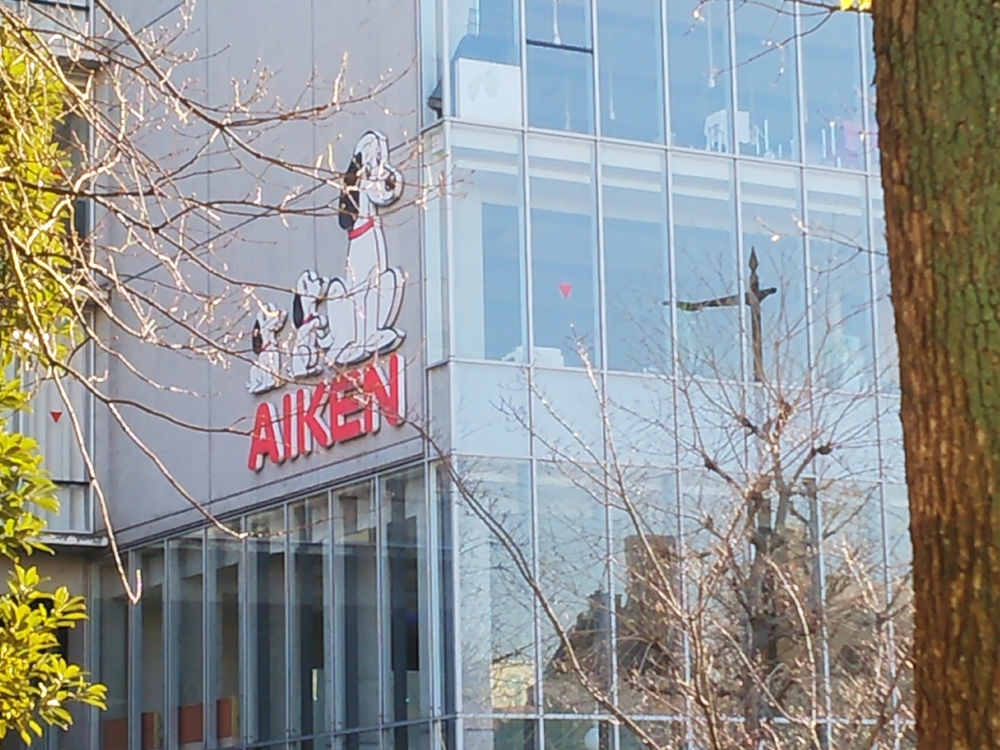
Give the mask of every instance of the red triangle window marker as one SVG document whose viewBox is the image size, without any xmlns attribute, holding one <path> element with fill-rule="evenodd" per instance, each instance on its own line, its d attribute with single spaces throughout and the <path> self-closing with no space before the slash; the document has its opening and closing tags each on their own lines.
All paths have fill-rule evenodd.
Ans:
<svg viewBox="0 0 1000 750">
<path fill-rule="evenodd" d="M 50 414 L 54 422 L 58 423 L 62 416 L 62 411 L 51 411 Z"/>
<path fill-rule="evenodd" d="M 572 291 L 572 284 L 566 283 L 559 283 L 559 289 L 561 294 L 564 298 L 568 298 Z"/>
</svg>

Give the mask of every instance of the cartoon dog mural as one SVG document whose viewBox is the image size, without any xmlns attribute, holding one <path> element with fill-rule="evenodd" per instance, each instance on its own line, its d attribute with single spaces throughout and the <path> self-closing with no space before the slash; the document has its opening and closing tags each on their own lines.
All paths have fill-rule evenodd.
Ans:
<svg viewBox="0 0 1000 750">
<path fill-rule="evenodd" d="M 333 344 L 332 363 L 342 366 L 356 364 L 376 354 L 392 351 L 402 343 L 405 334 L 393 327 L 402 302 L 404 277 L 400 269 L 389 267 L 385 239 L 377 210 L 397 202 L 404 188 L 401 173 L 389 163 L 389 150 L 386 135 L 369 130 L 359 139 L 344 179 L 344 187 L 339 204 L 341 228 L 347 230 L 349 241 L 344 276 L 332 279 L 327 292 L 327 310 Z"/>
<path fill-rule="evenodd" d="M 331 333 L 327 317 L 320 312 L 322 303 L 327 297 L 328 282 L 318 275 L 315 271 L 308 270 L 301 273 L 296 284 L 293 302 L 292 318 L 296 331 L 291 358 L 290 373 L 293 378 L 300 378 L 318 374 L 322 372 L 324 364 L 321 354 L 329 350 L 332 344 Z"/>
<path fill-rule="evenodd" d="M 246 387 L 251 394 L 259 394 L 275 389 L 278 385 L 277 375 L 279 374 L 281 356 L 278 339 L 278 335 L 285 325 L 287 314 L 270 303 L 265 303 L 257 313 L 252 332 L 252 349 L 258 360 L 251 366 Z"/>
</svg>

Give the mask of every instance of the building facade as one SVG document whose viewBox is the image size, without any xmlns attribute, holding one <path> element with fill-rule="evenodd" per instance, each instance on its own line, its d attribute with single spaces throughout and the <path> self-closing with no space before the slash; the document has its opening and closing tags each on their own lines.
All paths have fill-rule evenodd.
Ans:
<svg viewBox="0 0 1000 750">
<path fill-rule="evenodd" d="M 620 497 L 635 497 L 650 515 L 650 535 L 677 549 L 697 544 L 692 520 L 733 501 L 705 457 L 752 484 L 754 448 L 716 418 L 726 402 L 752 422 L 782 393 L 810 393 L 798 440 L 823 434 L 837 449 L 817 456 L 806 472 L 816 487 L 846 486 L 854 504 L 839 527 L 829 520 L 844 509 L 818 491 L 806 514 L 817 602 L 833 602 L 840 530 L 849 527 L 869 542 L 867 570 L 887 608 L 908 555 L 896 370 L 878 167 L 870 25 L 865 17 L 776 0 L 376 0 L 366 4 L 291 3 L 278 14 L 260 4 L 198 4 L 183 42 L 202 52 L 197 77 L 211 95 L 260 59 L 276 71 L 275 90 L 290 92 L 314 75 L 333 79 L 346 51 L 351 78 L 368 85 L 390 70 L 406 72 L 355 118 L 314 125 L 282 145 L 287 158 L 310 163 L 330 146 L 341 169 L 361 176 L 341 218 L 259 222 L 252 237 L 218 250 L 213 260 L 255 290 L 256 307 L 230 316 L 246 333 L 247 362 L 178 364 L 122 338 L 123 354 L 173 393 L 137 378 L 114 357 L 91 356 L 113 395 L 170 414 L 173 423 L 136 411 L 129 419 L 144 448 L 98 409 L 89 427 L 128 579 L 143 582 L 139 604 L 128 603 L 116 562 L 101 550 L 87 473 L 64 445 L 69 515 L 52 526 L 86 575 L 93 618 L 74 648 L 108 689 L 108 711 L 85 716 L 53 746 L 104 748 L 332 748 L 378 750 L 629 750 L 641 744 L 599 701 L 564 676 L 565 633 L 599 632 L 608 653 L 607 694 L 668 747 L 694 746 L 690 704 L 645 696 L 627 673 L 625 610 L 636 599 L 635 530 Z M 848 636 L 822 632 L 823 743 L 837 747 L 835 727 L 858 717 L 837 707 Z M 115 6 L 138 27 L 168 16 L 172 4 L 121 0 Z M 200 188 L 208 195 L 248 176 L 208 172 Z M 58 405 L 35 411 L 55 446 Z M 679 646 L 679 669 L 691 669 L 690 651 Z"/>
</svg>

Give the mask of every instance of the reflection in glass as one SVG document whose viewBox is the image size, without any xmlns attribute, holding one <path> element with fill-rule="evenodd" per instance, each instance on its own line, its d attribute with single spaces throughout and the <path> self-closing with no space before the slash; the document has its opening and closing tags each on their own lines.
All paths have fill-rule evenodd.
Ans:
<svg viewBox="0 0 1000 750">
<path fill-rule="evenodd" d="M 884 391 L 899 392 L 899 364 L 898 345 L 895 329 L 895 315 L 892 303 L 884 209 L 884 201 L 879 183 L 873 180 L 869 183 L 872 194 L 871 208 L 872 212 L 872 248 L 875 273 L 876 299 L 875 309 L 877 320 L 876 350 L 879 360 L 879 387 Z"/>
<path fill-rule="evenodd" d="M 214 577 L 213 598 L 207 602 L 210 632 L 209 649 L 207 654 L 210 690 L 209 710 L 215 710 L 215 738 L 219 747 L 237 743 L 242 734 L 243 727 L 239 721 L 242 695 L 241 664 L 243 642 L 240 627 L 240 577 L 243 564 L 243 541 L 210 526 L 208 530 L 207 560 L 210 579 Z"/>
<path fill-rule="evenodd" d="M 509 719 L 467 718 L 464 722 L 464 747 L 470 750 L 537 750 L 539 742 L 537 721 L 531 720 Z"/>
<path fill-rule="evenodd" d="M 324 572 L 324 558 L 330 553 L 331 533 L 326 493 L 294 504 L 289 509 L 291 560 L 293 567 L 291 599 L 291 656 L 292 706 L 291 717 L 293 733 L 308 736 L 325 732 L 328 728 L 326 705 L 330 693 L 327 645 L 332 626 L 327 619 L 329 586 Z M 301 749 L 306 750 L 324 746 L 311 740 L 302 740 Z"/>
<path fill-rule="evenodd" d="M 379 655 L 378 582 L 376 537 L 377 523 L 374 493 L 371 483 L 363 483 L 356 486 L 335 491 L 333 497 L 334 529 L 334 592 L 338 639 L 337 662 L 341 689 L 336 692 L 338 723 L 348 729 L 378 725 L 379 719 Z M 348 735 L 344 750 L 358 750 L 363 744 L 363 735 Z"/>
<path fill-rule="evenodd" d="M 99 574 L 99 600 L 96 636 L 99 640 L 99 660 L 96 678 L 107 687 L 106 710 L 100 717 L 101 748 L 128 748 L 128 646 L 129 642 L 128 605 L 120 575 L 114 565 L 102 565 Z"/>
<path fill-rule="evenodd" d="M 677 297 L 675 301 L 679 355 L 682 368 L 686 373 L 711 378 L 740 378 L 740 320 L 743 313 L 736 271 L 737 248 L 731 163 L 721 160 L 684 156 L 671 158 L 671 179 L 674 213 L 673 218 Z"/>
<path fill-rule="evenodd" d="M 449 18 L 453 113 L 463 119 L 502 125 L 521 126 L 522 97 L 519 40 L 520 34 L 517 0 L 451 0 L 447 5 Z"/>
<path fill-rule="evenodd" d="M 454 249 L 452 263 L 455 280 L 452 291 L 456 311 L 455 346 L 457 356 L 474 359 L 526 361 L 524 342 L 526 294 L 523 236 L 524 219 L 520 137 L 509 133 L 455 128 L 452 132 L 455 195 L 452 212 Z"/>
<path fill-rule="evenodd" d="M 807 177 L 807 206 L 812 295 L 813 344 L 817 380 L 832 388 L 855 390 L 863 389 L 873 384 L 874 361 L 872 336 L 871 259 L 868 237 L 865 187 L 862 179 L 829 173 L 809 173 Z"/>
<path fill-rule="evenodd" d="M 789 0 L 737 0 L 735 15 L 737 43 L 737 73 L 738 95 L 737 129 L 740 153 L 777 159 L 796 160 L 799 155 L 797 68 L 794 15 L 794 4 Z"/>
<path fill-rule="evenodd" d="M 383 624 L 387 622 L 383 653 L 388 655 L 385 676 L 386 721 L 399 722 L 429 716 L 429 679 L 430 669 L 428 649 L 429 594 L 428 590 L 427 521 L 423 474 L 421 469 L 411 469 L 383 479 L 381 519 L 386 557 Z M 395 750 L 406 750 L 407 735 L 404 729 L 396 733 L 394 744 Z"/>
<path fill-rule="evenodd" d="M 733 151 L 730 70 L 730 44 L 727 3 L 723 0 L 667 0 L 671 136 L 669 141 L 672 145 L 725 152 Z"/>
<path fill-rule="evenodd" d="M 598 30 L 600 50 L 601 131 L 604 136 L 634 140 L 662 143 L 664 138 L 663 115 L 663 58 L 661 12 L 661 0 L 597 0 Z"/>
<path fill-rule="evenodd" d="M 143 748 L 158 748 L 163 746 L 164 730 L 165 680 L 164 595 L 165 572 L 164 565 L 164 553 L 162 547 L 151 547 L 140 552 L 140 566 L 143 584 L 143 593 L 139 603 L 140 633 L 138 648 L 140 656 L 140 729 Z"/>
<path fill-rule="evenodd" d="M 560 366 L 582 364 L 579 351 L 585 351 L 591 363 L 599 365 L 597 344 L 599 336 L 596 223 L 593 149 L 589 144 L 534 137 L 529 142 L 529 170 L 531 197 L 531 225 L 534 320 L 534 360 L 536 364 Z"/>
<path fill-rule="evenodd" d="M 204 712 L 203 677 L 204 651 L 202 617 L 204 611 L 203 588 L 202 534 L 197 532 L 191 536 L 169 541 L 170 565 L 171 646 L 170 653 L 173 676 L 171 683 L 171 719 L 178 744 L 185 745 L 204 742 Z"/>
<path fill-rule="evenodd" d="M 588 720 L 570 720 L 548 719 L 544 721 L 545 739 L 545 746 L 547 750 L 576 750 L 595 747 L 599 750 L 611 750 L 613 743 L 611 726 L 606 722 L 600 722 Z"/>
<path fill-rule="evenodd" d="M 684 677 L 677 667 L 683 664 L 682 635 L 676 621 L 672 622 L 670 613 L 680 602 L 680 558 L 679 554 L 676 480 L 673 472 L 653 472 L 634 469 L 628 472 L 621 483 L 616 483 L 610 498 L 612 509 L 610 520 L 612 545 L 611 572 L 614 589 L 619 697 L 622 707 L 630 713 L 671 714 L 683 711 L 683 700 L 676 700 L 660 687 Z"/>
<path fill-rule="evenodd" d="M 830 13 L 828 9 L 802 7 L 802 32 L 801 36 L 805 103 L 804 117 L 806 137 L 806 159 L 808 163 L 855 169 L 864 169 L 863 120 L 861 92 L 862 87 L 858 19 L 856 13 Z"/>
<path fill-rule="evenodd" d="M 878 127 L 876 107 L 875 64 L 873 29 L 871 17 L 867 14 L 862 14 L 862 43 L 866 60 L 866 79 L 868 112 L 867 113 L 867 131 L 864 135 L 863 142 L 868 153 L 868 172 L 878 173 L 880 169 L 880 151 L 878 141 Z"/>
<path fill-rule="evenodd" d="M 808 365 L 807 326 L 805 297 L 806 283 L 799 176 L 798 171 L 770 166 L 742 164 L 739 171 L 741 187 L 743 240 L 748 277 L 747 288 L 752 303 L 746 307 L 750 342 L 751 363 L 755 369 L 760 366 L 762 378 L 773 385 L 803 382 Z M 760 292 L 754 292 L 754 273 Z M 752 304 L 759 297 L 760 303 Z"/>
<path fill-rule="evenodd" d="M 610 689 L 611 603 L 605 567 L 607 552 L 605 506 L 602 489 L 570 465 L 540 462 L 536 481 L 538 526 L 538 579 L 543 592 L 557 615 L 579 662 L 589 678 L 604 689 Z M 592 713 L 597 709 L 592 696 L 581 685 L 570 662 L 567 649 L 550 622 L 544 618 L 540 621 L 544 708 L 549 713 Z"/>
<path fill-rule="evenodd" d="M 593 94 L 593 63 L 590 12 L 590 0 L 526 0 L 528 75 L 528 110 L 529 126 L 586 133 L 594 133 Z"/>
<path fill-rule="evenodd" d="M 247 571 L 249 594 L 249 619 L 248 623 L 250 695 L 249 735 L 258 742 L 285 737 L 285 688 L 288 671 L 285 659 L 285 543 L 286 539 L 283 508 L 254 515 L 247 519 L 248 543 Z"/>
<path fill-rule="evenodd" d="M 606 285 L 608 367 L 617 370 L 670 370 L 670 310 L 663 302 L 669 298 L 669 273 L 666 210 L 665 167 L 662 153 L 605 146 L 601 158 L 601 178 L 604 206 L 604 261 Z"/>
<path fill-rule="evenodd" d="M 459 609 L 461 620 L 463 711 L 482 714 L 532 711 L 535 705 L 535 649 L 532 619 L 534 597 L 515 564 L 515 557 L 465 502 L 460 501 L 458 563 L 460 570 Z M 531 565 L 532 556 L 531 535 L 530 472 L 528 462 L 477 460 L 463 460 L 461 471 L 485 510 L 502 527 L 519 554 Z M 483 731 L 492 735 L 492 729 L 486 726 Z"/>
</svg>

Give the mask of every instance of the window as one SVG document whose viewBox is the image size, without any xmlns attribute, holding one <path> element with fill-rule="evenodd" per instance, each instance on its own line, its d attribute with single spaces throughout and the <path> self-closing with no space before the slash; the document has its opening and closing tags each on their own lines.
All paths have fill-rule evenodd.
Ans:
<svg viewBox="0 0 1000 750">
<path fill-rule="evenodd" d="M 531 232 L 534 347 L 533 359 L 536 364 L 556 366 L 582 365 L 581 352 L 595 365 L 599 365 L 599 328 L 597 263 L 596 200 L 593 147 L 579 142 L 538 137 L 529 140 L 528 149 L 531 204 Z"/>
<path fill-rule="evenodd" d="M 872 225 L 872 248 L 875 271 L 877 332 L 876 345 L 879 364 L 879 384 L 882 391 L 899 392 L 899 364 L 898 345 L 896 336 L 894 311 L 892 303 L 886 237 L 884 200 L 879 180 L 869 180 L 871 195 Z"/>
<path fill-rule="evenodd" d="M 290 505 L 289 514 L 292 574 L 290 598 L 291 624 L 290 637 L 292 710 L 290 718 L 292 734 L 308 737 L 328 731 L 330 725 L 326 708 L 331 695 L 329 662 L 331 655 L 327 646 L 332 628 L 328 618 L 332 614 L 331 585 L 325 573 L 324 558 L 329 556 L 331 549 L 331 534 L 327 493 Z M 302 750 L 312 750 L 320 746 L 309 738 L 301 743 Z"/>
<path fill-rule="evenodd" d="M 811 283 L 813 340 L 815 367 L 814 380 L 830 388 L 855 391 L 872 387 L 874 366 L 872 330 L 871 255 L 868 238 L 865 184 L 863 178 L 833 173 L 808 173 L 806 184 Z"/>
<path fill-rule="evenodd" d="M 166 649 L 164 613 L 164 589 L 165 577 L 164 554 L 162 546 L 157 545 L 139 552 L 143 586 L 143 594 L 138 606 L 139 640 L 137 647 L 139 681 L 138 688 L 140 703 L 140 725 L 141 749 L 146 750 L 155 750 L 163 747 L 164 734 L 165 680 L 165 655 Z"/>
<path fill-rule="evenodd" d="M 590 481 L 584 472 L 569 464 L 538 463 L 537 467 L 538 559 L 538 581 L 550 605 L 554 610 L 588 676 L 604 689 L 610 689 L 610 655 L 611 639 L 610 614 L 611 602 L 606 571 L 607 541 L 603 489 Z M 543 685 L 544 711 L 551 713 L 592 713 L 598 710 L 591 695 L 581 687 L 569 662 L 566 648 L 547 618 L 541 619 L 541 666 L 545 681 Z"/>
<path fill-rule="evenodd" d="M 429 575 L 427 539 L 428 534 L 426 504 L 422 469 L 412 469 L 381 479 L 381 524 L 383 532 L 384 570 L 383 631 L 385 719 L 388 723 L 412 720 L 430 715 L 429 685 L 431 666 L 428 650 L 429 628 Z M 394 750 L 406 750 L 409 740 L 405 727 L 394 730 Z"/>
<path fill-rule="evenodd" d="M 244 642 L 242 637 L 240 608 L 243 597 L 240 580 L 244 572 L 243 541 L 211 526 L 208 530 L 207 553 L 208 573 L 211 583 L 207 608 L 209 619 L 209 648 L 205 656 L 208 664 L 210 689 L 209 710 L 215 712 L 215 739 L 219 747 L 237 743 L 243 735 L 240 720 L 242 696 L 242 658 Z M 238 522 L 233 528 L 239 529 Z"/>
<path fill-rule="evenodd" d="M 601 128 L 603 136 L 662 143 L 664 138 L 663 73 L 663 57 L 661 7 L 660 0 L 597 0 L 598 27 L 600 58 Z"/>
<path fill-rule="evenodd" d="M 533 624 L 534 596 L 516 566 L 513 555 L 461 498 L 459 504 L 459 547 L 457 559 L 460 578 L 459 610 L 461 620 L 463 712 L 474 714 L 531 712 L 537 703 L 535 696 L 535 636 Z M 531 530 L 530 470 L 527 462 L 476 460 L 464 459 L 460 470 L 474 482 L 476 497 L 492 517 L 502 524 L 520 554 L 531 564 L 532 557 Z"/>
<path fill-rule="evenodd" d="M 684 374 L 712 378 L 737 379 L 741 378 L 740 355 L 740 332 L 743 313 L 736 267 L 737 249 L 732 165 L 727 161 L 694 156 L 674 156 L 670 163 L 670 178 L 673 192 L 676 281 L 675 311 L 680 364 Z"/>
<path fill-rule="evenodd" d="M 286 603 L 285 562 L 285 544 L 286 538 L 283 507 L 247 518 L 248 544 L 247 576 L 249 593 L 248 606 L 248 672 L 250 691 L 247 722 L 249 735 L 252 741 L 264 741 L 284 738 L 286 731 L 286 683 L 288 672 L 285 656 L 285 609 Z"/>
<path fill-rule="evenodd" d="M 661 152 L 605 146 L 601 150 L 601 184 L 603 192 L 604 254 L 607 315 L 607 360 L 609 369 L 637 371 L 651 370 L 670 371 L 670 309 L 663 303 L 670 298 L 666 208 L 665 161 Z"/>
<path fill-rule="evenodd" d="M 128 683 L 129 605 L 119 573 L 114 565 L 101 565 L 98 576 L 99 596 L 96 624 L 92 633 L 99 641 L 99 658 L 96 678 L 107 687 L 107 711 L 100 717 L 101 749 L 106 750 L 126 750 L 129 746 L 128 721 Z"/>
<path fill-rule="evenodd" d="M 515 0 L 454 0 L 448 4 L 449 26 L 451 35 L 453 114 L 465 120 L 512 126 L 521 126 L 522 98 L 519 39 L 520 35 L 518 4 Z"/>
<path fill-rule="evenodd" d="M 528 124 L 537 127 L 583 133 L 594 133 L 593 80 L 593 54 L 590 0 L 526 0 L 528 87 Z"/>
<path fill-rule="evenodd" d="M 730 42 L 727 3 L 723 0 L 667 0 L 669 76 L 672 145 L 732 153 L 732 134 Z"/>
<path fill-rule="evenodd" d="M 169 541 L 170 607 L 171 646 L 168 652 L 171 660 L 171 730 L 179 746 L 204 742 L 204 721 L 203 666 L 205 662 L 202 622 L 204 607 L 203 593 L 202 532 L 196 532 L 188 537 Z"/>
<path fill-rule="evenodd" d="M 337 646 L 338 684 L 343 688 L 337 692 L 337 724 L 347 729 L 378 726 L 380 714 L 379 698 L 380 628 L 378 608 L 377 523 L 373 485 L 368 482 L 334 492 L 333 506 L 334 520 L 334 582 Z M 364 735 L 356 734 L 346 737 L 344 750 L 357 750 L 368 742 Z"/>
<path fill-rule="evenodd" d="M 455 282 L 452 293 L 458 314 L 455 329 L 455 349 L 458 357 L 525 362 L 526 297 L 522 158 L 520 137 L 509 133 L 454 128 L 453 132 L 454 198 L 452 215 L 454 251 L 452 260 Z"/>
<path fill-rule="evenodd" d="M 797 160 L 799 156 L 798 93 L 794 4 L 788 0 L 737 0 L 735 12 L 738 98 L 737 126 L 738 146 L 741 153 L 775 159 Z"/>
<path fill-rule="evenodd" d="M 858 13 L 831 13 L 826 9 L 802 7 L 802 48 L 805 101 L 806 159 L 808 163 L 855 169 L 864 169 L 863 125 L 859 28 Z"/>
</svg>

